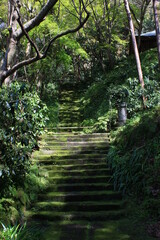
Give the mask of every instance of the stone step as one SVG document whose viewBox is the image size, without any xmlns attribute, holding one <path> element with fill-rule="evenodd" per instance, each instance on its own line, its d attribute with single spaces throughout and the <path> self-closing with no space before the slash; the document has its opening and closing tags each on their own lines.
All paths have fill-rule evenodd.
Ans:
<svg viewBox="0 0 160 240">
<path fill-rule="evenodd" d="M 60 176 L 62 177 L 65 176 L 71 177 L 78 176 L 76 177 L 89 176 L 87 177 L 91 176 L 103 174 L 104 176 L 106 173 L 106 176 L 110 175 L 111 173 L 110 169 L 104 168 L 102 169 L 89 169 L 79 170 L 81 169 L 77 170 L 55 170 L 57 169 L 52 170 L 48 170 L 49 177 Z"/>
<path fill-rule="evenodd" d="M 44 168 L 48 166 L 54 165 L 53 166 L 58 164 L 60 166 L 64 166 L 70 164 L 93 164 L 91 165 L 97 164 L 101 164 L 102 162 L 106 164 L 106 158 L 101 158 L 103 157 L 97 158 L 92 158 L 94 159 L 90 158 L 88 159 L 83 158 L 79 159 L 72 158 L 63 160 L 63 158 L 61 159 L 58 158 L 58 159 L 51 158 L 51 159 L 47 157 L 46 159 L 38 157 L 40 158 L 36 159 L 32 159 L 33 164 L 35 162 L 41 166 L 41 167 L 44 166 Z"/>
<path fill-rule="evenodd" d="M 77 135 L 77 132 L 82 131 L 86 130 L 84 129 L 88 129 L 91 127 L 84 127 L 76 125 L 77 126 L 59 126 L 59 124 L 56 128 L 52 128 L 52 131 L 59 132 L 59 133 L 64 132 L 76 132 Z"/>
<path fill-rule="evenodd" d="M 63 117 L 59 117 L 59 120 L 61 125 L 64 124 L 65 126 L 69 124 L 73 123 L 73 125 L 78 123 L 79 125 L 81 122 L 81 118 L 80 117 L 76 117 L 75 115 L 75 118 L 72 114 L 72 116 L 67 118 Z"/>
<path fill-rule="evenodd" d="M 72 119 L 64 120 L 66 119 L 61 120 L 59 124 L 58 123 L 58 128 L 65 127 L 69 127 L 67 128 L 72 127 L 77 127 L 77 128 L 81 127 L 81 119 L 77 118 L 79 119 Z M 68 129 L 67 129 L 67 131 L 72 131 Z"/>
<path fill-rule="evenodd" d="M 51 136 L 51 137 L 45 140 L 43 139 L 44 140 L 39 142 L 41 143 L 54 144 L 60 145 L 64 143 L 67 144 L 69 143 L 72 144 L 76 143 L 81 145 L 82 144 L 88 143 L 91 144 L 93 143 L 94 144 L 98 143 L 101 144 L 110 142 L 110 138 L 108 137 L 102 137 L 104 138 L 100 137 L 91 138 L 83 137 L 85 138 L 81 137 L 80 138 L 77 136 L 73 136 L 69 137 L 65 136 Z"/>
<path fill-rule="evenodd" d="M 43 139 L 50 139 L 51 137 L 55 138 L 53 137 L 59 137 L 59 139 L 66 137 L 73 138 L 83 139 L 90 138 L 88 139 L 95 138 L 105 138 L 110 136 L 110 134 L 106 132 L 107 133 L 93 133 L 89 134 L 81 133 L 74 131 L 76 132 L 60 132 L 62 133 L 56 132 L 52 132 L 51 130 L 53 129 L 54 130 L 58 128 L 53 128 L 48 130 L 50 131 L 48 132 L 46 132 L 48 133 L 43 135 Z M 91 129 L 93 128 L 89 126 L 87 127 L 81 127 L 82 131 L 84 129 Z M 75 127 L 69 128 L 65 127 L 64 130 L 67 129 L 76 129 Z"/>
<path fill-rule="evenodd" d="M 66 108 L 66 107 L 70 109 L 73 108 L 78 108 L 80 111 L 80 106 L 83 104 L 80 102 L 71 102 L 67 101 L 65 102 L 61 102 L 60 107 L 60 109 Z"/>
<path fill-rule="evenodd" d="M 102 169 L 102 168 L 110 170 L 109 169 L 105 167 L 107 166 L 106 162 L 102 163 L 101 162 L 97 164 L 98 163 L 90 163 L 86 164 L 86 163 L 79 164 L 75 162 L 73 165 L 73 163 L 69 165 L 68 165 L 66 161 L 65 160 L 65 165 L 61 164 L 62 163 L 57 162 L 57 164 L 54 164 L 41 166 L 42 169 L 49 170 L 54 170 L 52 169 L 56 170 L 60 169 L 61 171 L 61 169 L 69 171 L 70 170 L 85 170 L 98 169 Z"/>
<path fill-rule="evenodd" d="M 54 191 L 54 192 L 58 191 L 67 192 L 84 191 L 82 192 L 87 191 L 87 192 L 90 191 L 100 191 L 113 190 L 113 185 L 110 183 L 73 183 L 75 182 L 68 184 L 51 184 L 46 188 L 46 192 L 50 191 Z"/>
<path fill-rule="evenodd" d="M 43 194 L 39 194 L 39 201 L 65 201 L 66 203 L 75 202 L 93 201 L 98 201 L 121 200 L 121 196 L 118 192 L 110 191 L 93 191 L 89 192 L 83 191 L 79 192 L 75 191 L 77 192 L 50 192 Z"/>
<path fill-rule="evenodd" d="M 66 121 L 70 121 L 68 120 L 72 121 L 76 121 L 77 119 L 80 120 L 82 119 L 82 115 L 78 114 L 69 113 L 68 111 L 68 114 L 64 115 L 63 113 L 58 115 L 60 123 L 61 122 Z"/>
<path fill-rule="evenodd" d="M 65 105 L 61 105 L 59 109 L 59 111 L 62 111 L 67 112 L 65 111 L 73 112 L 71 111 L 75 112 L 73 111 L 79 111 L 80 113 L 80 106 L 75 106 L 74 104 L 72 105 L 67 104 L 69 105 L 67 105 L 66 103 Z"/>
<path fill-rule="evenodd" d="M 74 153 L 69 155 L 70 154 L 65 154 L 65 153 L 57 155 L 51 154 L 52 155 L 47 154 L 43 154 L 40 152 L 34 152 L 32 156 L 33 156 L 33 159 L 39 159 L 37 160 L 41 161 L 45 160 L 43 161 L 53 162 L 53 161 L 57 162 L 59 160 L 66 160 L 66 159 L 68 160 L 75 159 L 73 160 L 78 161 L 82 159 L 87 162 L 88 159 L 88 163 L 90 160 L 96 159 L 95 160 L 97 159 L 99 160 L 101 159 L 105 159 L 106 157 L 106 152 L 105 154 L 99 153 L 93 153 L 87 154 L 83 153 L 79 155 L 75 154 Z"/>
<path fill-rule="evenodd" d="M 60 92 L 60 96 L 67 96 L 70 95 L 68 96 L 72 95 L 77 96 L 81 96 L 79 95 L 83 93 L 83 91 L 78 91 L 78 90 L 77 88 L 76 91 L 74 90 L 75 91 L 71 90 L 67 91 L 69 90 L 65 91 L 65 90 Z"/>
<path fill-rule="evenodd" d="M 67 129 L 69 132 L 73 126 L 74 127 L 78 129 L 81 129 L 80 123 L 76 122 L 74 123 L 71 122 L 67 123 L 60 123 L 58 124 L 58 128 L 62 128 L 62 127 Z M 68 128 L 69 129 L 66 128 L 67 126 Z"/>
<path fill-rule="evenodd" d="M 93 183 L 110 183 L 111 181 L 112 180 L 110 175 L 106 176 L 107 175 L 97 175 L 93 176 L 81 176 L 81 178 L 78 176 L 71 177 L 67 176 L 50 177 L 49 179 L 49 183 L 52 184 L 74 184 L 72 183 L 77 184 L 75 183 L 79 184 L 84 183 L 84 184 Z"/>
<path fill-rule="evenodd" d="M 78 147 L 82 147 L 86 146 L 91 147 L 91 146 L 95 147 L 98 146 L 96 147 L 101 147 L 108 146 L 109 142 L 108 144 L 108 139 L 102 141 L 101 139 L 98 141 L 97 141 L 93 139 L 91 142 L 91 140 L 89 141 L 85 141 L 87 140 L 79 139 L 82 141 L 58 141 L 58 138 L 57 141 L 51 140 L 52 141 L 47 140 L 49 141 L 42 141 L 44 142 L 40 141 L 39 143 L 39 147 L 44 146 L 49 146 L 60 147 L 58 148 L 63 147 L 70 147 L 68 146 L 73 147 L 71 146 Z"/>
<path fill-rule="evenodd" d="M 62 104 L 67 104 L 65 103 L 72 105 L 73 104 L 77 105 L 78 104 L 82 104 L 82 103 L 81 99 L 78 98 L 74 96 L 67 96 L 69 97 L 66 96 L 64 97 L 59 98 L 59 103 Z"/>
<path fill-rule="evenodd" d="M 125 215 L 123 210 L 117 210 L 115 211 L 108 211 L 90 212 L 69 212 L 71 213 L 61 212 L 41 211 L 37 213 L 29 212 L 27 213 L 28 217 L 32 217 L 32 218 L 40 220 L 57 221 L 66 221 L 64 220 L 71 221 L 83 220 L 90 221 L 102 221 L 107 220 L 105 221 L 111 220 L 118 219 Z"/>
<path fill-rule="evenodd" d="M 66 116 L 64 117 L 69 116 L 81 116 L 82 118 L 83 114 L 80 110 L 78 106 L 77 105 L 77 109 L 73 110 L 69 110 L 72 108 L 63 109 L 65 108 L 59 108 L 58 115 L 58 116 L 62 117 Z M 76 107 L 75 105 L 74 107 Z"/>
<path fill-rule="evenodd" d="M 51 144 L 41 145 L 40 144 L 41 151 L 45 150 L 45 149 L 49 150 L 53 150 L 57 151 L 57 153 L 61 151 L 65 152 L 66 149 L 66 151 L 68 150 L 74 152 L 80 151 L 81 153 L 84 152 L 84 151 L 89 153 L 90 152 L 103 152 L 107 150 L 108 150 L 109 146 L 110 145 L 106 142 L 107 143 L 100 144 L 96 145 L 98 144 L 83 144 L 79 145 L 75 144 L 70 145 L 69 143 L 66 145 L 59 145 L 61 146 Z"/>
<path fill-rule="evenodd" d="M 107 156 L 108 150 L 107 148 L 100 150 L 102 149 L 92 149 L 88 150 L 87 148 L 85 149 L 78 149 L 56 150 L 51 150 L 48 148 L 43 148 L 42 150 L 37 153 L 36 151 L 32 156 L 34 156 L 32 157 L 40 160 L 42 159 L 46 159 L 50 157 L 50 159 L 56 158 L 71 159 L 69 158 L 81 159 L 82 157 L 86 158 L 88 157 L 92 158 L 97 156 L 100 157 L 100 156 L 105 157 Z"/>
<path fill-rule="evenodd" d="M 47 202 L 39 202 L 33 206 L 39 211 L 52 211 L 71 212 L 89 212 L 93 211 L 94 212 L 103 211 L 120 210 L 124 204 L 124 202 L 120 200 L 116 201 L 101 201 L 81 202 L 69 202 L 69 204 L 68 204 L 65 202 L 55 202 L 51 201 Z"/>
</svg>

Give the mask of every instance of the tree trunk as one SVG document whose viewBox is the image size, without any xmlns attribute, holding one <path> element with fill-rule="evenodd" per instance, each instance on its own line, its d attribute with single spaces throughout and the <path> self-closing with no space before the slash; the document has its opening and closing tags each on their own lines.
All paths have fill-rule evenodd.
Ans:
<svg viewBox="0 0 160 240">
<path fill-rule="evenodd" d="M 142 88 L 144 89 L 144 83 L 142 70 L 141 65 L 139 54 L 139 53 L 136 40 L 135 34 L 134 27 L 131 15 L 129 4 L 128 0 L 124 0 L 124 3 L 128 19 L 130 31 L 131 33 L 132 43 L 134 51 L 136 62 L 138 74 L 139 80 L 140 83 Z M 143 96 L 142 95 L 143 107 L 145 107 L 145 97 Z"/>
<path fill-rule="evenodd" d="M 153 5 L 154 17 L 155 23 L 156 33 L 157 45 L 158 55 L 159 67 L 160 69 L 160 35 L 159 22 L 157 10 L 157 6 L 158 4 L 157 0 L 153 0 Z"/>
<path fill-rule="evenodd" d="M 3 76 L 7 70 L 11 68 L 12 64 L 16 54 L 17 44 L 16 29 L 17 31 L 17 19 L 18 17 L 16 8 L 17 9 L 19 10 L 17 4 L 16 5 L 16 0 L 8 0 L 8 20 L 9 36 L 7 42 L 7 50 L 4 59 L 2 60 L 2 64 L 0 70 L 0 79 L 4 77 Z M 9 84 L 10 80 L 10 76 L 6 78 L 4 76 L 5 82 L 3 83 L 8 84 Z"/>
</svg>

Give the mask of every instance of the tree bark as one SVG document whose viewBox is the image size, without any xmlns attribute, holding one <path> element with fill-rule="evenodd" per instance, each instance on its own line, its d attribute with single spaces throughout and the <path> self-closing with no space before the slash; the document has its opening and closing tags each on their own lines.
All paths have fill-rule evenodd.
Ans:
<svg viewBox="0 0 160 240">
<path fill-rule="evenodd" d="M 131 33 L 132 43 L 134 51 L 136 62 L 138 74 L 140 84 L 143 89 L 144 89 L 144 83 L 142 70 L 141 65 L 140 56 L 139 58 L 139 53 L 136 40 L 135 34 L 134 27 L 131 15 L 129 4 L 128 0 L 124 0 L 124 3 L 128 19 L 130 31 Z M 143 107 L 145 107 L 145 97 L 143 96 L 142 95 Z"/>
<path fill-rule="evenodd" d="M 160 69 L 160 30 L 159 23 L 158 14 L 157 10 L 158 2 L 157 0 L 153 0 L 153 5 L 154 17 L 155 23 L 156 33 L 157 45 L 158 55 L 159 67 Z"/>
<path fill-rule="evenodd" d="M 16 0 L 12 0 L 12 1 L 9 0 L 8 3 L 8 20 L 9 36 L 7 40 L 7 50 L 3 59 L 1 63 L 0 72 L 0 80 L 2 76 L 5 76 L 5 71 L 6 73 L 7 69 L 11 69 L 12 64 L 16 53 L 17 46 L 17 42 L 16 31 L 18 23 L 17 22 L 18 14 L 17 16 L 17 11 L 15 10 L 16 6 Z M 8 84 L 10 80 L 9 76 L 5 79 L 6 84 Z M 18 9 L 18 6 L 17 7 Z"/>
</svg>

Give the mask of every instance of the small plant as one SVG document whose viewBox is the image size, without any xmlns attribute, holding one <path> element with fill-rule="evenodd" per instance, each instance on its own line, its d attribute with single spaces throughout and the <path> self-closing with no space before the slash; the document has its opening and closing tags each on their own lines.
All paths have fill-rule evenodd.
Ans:
<svg viewBox="0 0 160 240">
<path fill-rule="evenodd" d="M 117 112 L 114 108 L 113 110 L 108 111 L 107 114 L 106 114 L 103 116 L 99 117 L 97 121 L 93 126 L 93 131 L 96 132 L 104 132 L 109 131 L 115 127 L 117 123 Z"/>
<path fill-rule="evenodd" d="M 3 228 L 2 232 L 1 230 L 0 233 L 0 239 L 3 240 L 20 240 L 20 235 L 23 229 L 25 229 L 25 226 L 27 225 L 25 225 L 21 227 L 20 226 L 20 225 L 11 226 L 7 226 L 7 228 L 2 222 L 1 224 Z"/>
<path fill-rule="evenodd" d="M 41 236 L 41 235 L 44 230 L 43 228 L 37 225 L 31 226 L 27 226 L 26 222 L 24 225 L 21 226 L 19 225 L 10 226 L 12 225 L 5 226 L 2 222 L 1 224 L 2 226 L 2 230 L 0 230 L 0 239 L 3 240 L 39 240 Z"/>
</svg>

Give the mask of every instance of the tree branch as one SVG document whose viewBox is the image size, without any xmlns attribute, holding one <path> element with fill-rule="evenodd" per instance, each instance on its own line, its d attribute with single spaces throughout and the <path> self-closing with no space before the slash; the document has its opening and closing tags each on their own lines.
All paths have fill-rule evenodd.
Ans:
<svg viewBox="0 0 160 240">
<path fill-rule="evenodd" d="M 73 13 L 60 1 L 62 5 L 67 11 L 67 12 L 79 20 L 78 16 Z"/>
<path fill-rule="evenodd" d="M 137 18 L 134 12 L 134 11 L 130 5 L 129 4 L 130 10 L 138 26 L 140 25 L 140 22 Z"/>
<path fill-rule="evenodd" d="M 31 39 L 28 34 L 26 29 L 23 25 L 19 17 L 18 22 L 21 28 L 21 34 L 26 36 L 26 37 L 30 43 L 34 48 L 36 52 L 36 56 L 33 57 L 26 60 L 24 60 L 18 63 L 13 66 L 12 67 L 12 68 L 5 71 L 3 71 L 3 73 L 1 76 L 1 84 L 0 82 L 1 86 L 5 79 L 6 78 L 22 67 L 29 65 L 37 61 L 45 58 L 46 57 L 49 50 L 53 42 L 57 40 L 58 38 L 62 37 L 71 33 L 74 33 L 78 31 L 84 26 L 88 19 L 90 15 L 84 4 L 84 6 L 83 7 L 86 14 L 87 14 L 83 21 L 79 23 L 80 24 L 76 27 L 72 29 L 69 29 L 57 35 L 52 39 L 51 40 L 48 45 L 46 49 L 43 54 L 41 54 L 36 45 Z"/>
<path fill-rule="evenodd" d="M 78 31 L 84 26 L 88 19 L 90 15 L 90 14 L 84 5 L 84 9 L 87 15 L 83 21 L 79 23 L 79 24 L 76 28 L 70 29 L 67 30 L 59 34 L 52 39 L 49 43 L 44 53 L 42 58 L 45 58 L 49 50 L 49 49 L 54 41 L 61 37 L 62 37 L 71 33 L 74 33 Z"/>
<path fill-rule="evenodd" d="M 21 18 L 18 10 L 16 10 L 18 15 L 18 17 L 17 22 L 18 22 L 20 26 L 22 31 L 28 40 L 35 50 L 37 54 L 37 55 L 40 59 L 41 55 L 40 52 L 36 44 L 34 43 L 25 29 L 21 21 Z"/>
<path fill-rule="evenodd" d="M 38 15 L 29 21 L 25 24 L 24 23 L 24 28 L 26 32 L 28 32 L 33 29 L 33 28 L 37 26 L 43 21 L 45 17 L 48 13 L 55 5 L 58 1 L 59 0 L 49 0 L 39 13 Z M 19 40 L 24 34 L 25 33 L 21 30 L 23 29 L 18 29 L 16 32 L 17 39 Z"/>
</svg>

